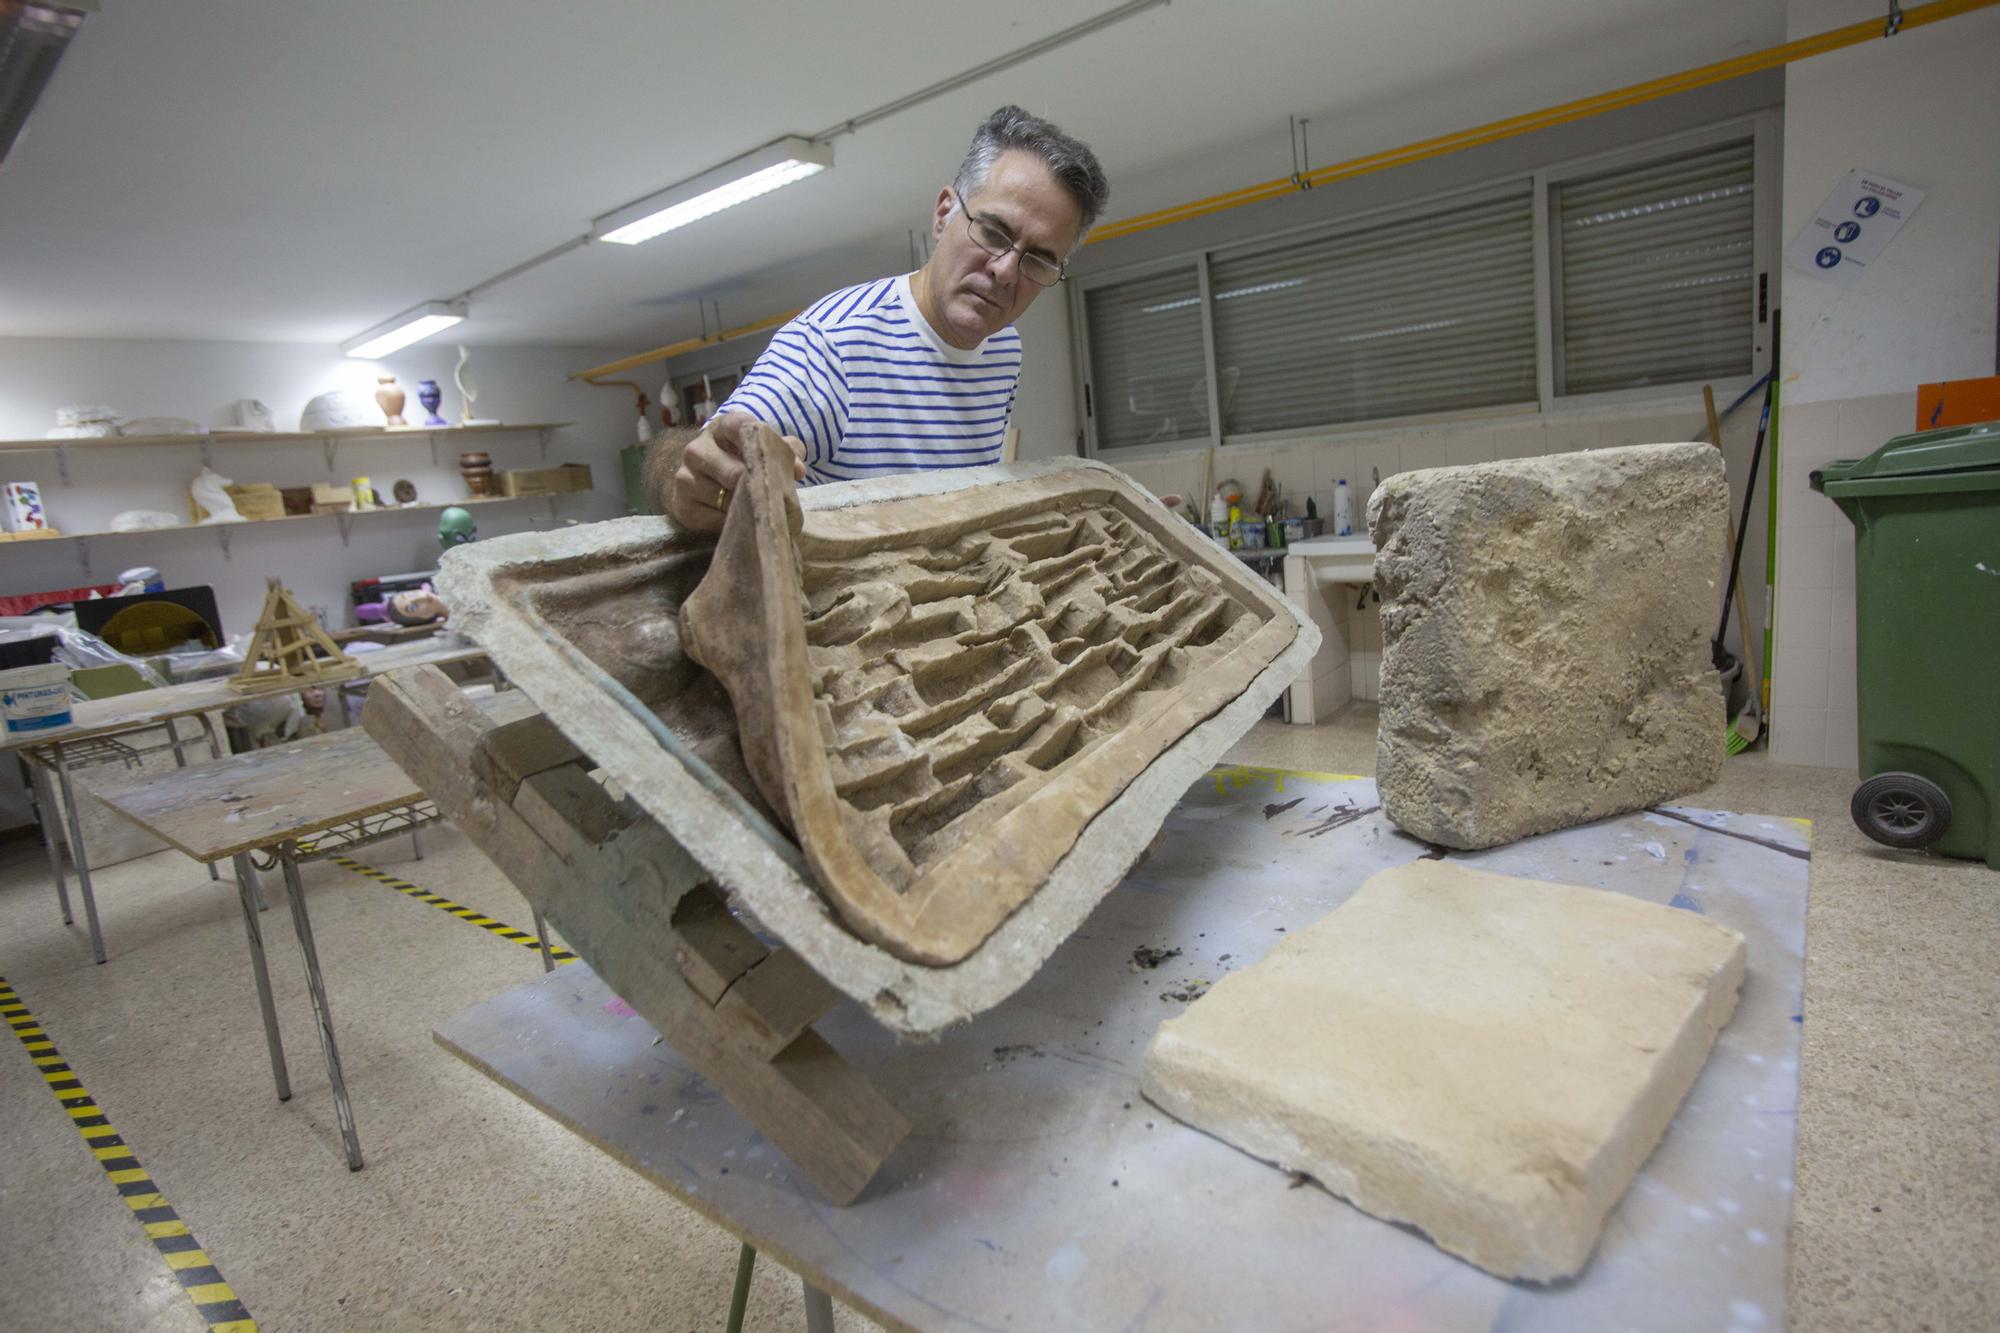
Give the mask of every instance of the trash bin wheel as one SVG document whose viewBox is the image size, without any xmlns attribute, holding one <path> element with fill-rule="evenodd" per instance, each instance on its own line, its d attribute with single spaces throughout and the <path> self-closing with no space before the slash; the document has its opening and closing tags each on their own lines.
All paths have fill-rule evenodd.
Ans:
<svg viewBox="0 0 2000 1333">
<path fill-rule="evenodd" d="M 1855 789 L 1849 806 L 1852 817 L 1862 832 L 1880 844 L 1905 849 L 1929 847 L 1949 830 L 1953 811 L 1948 795 L 1936 784 L 1915 774 L 1892 772 L 1871 777 Z"/>
</svg>

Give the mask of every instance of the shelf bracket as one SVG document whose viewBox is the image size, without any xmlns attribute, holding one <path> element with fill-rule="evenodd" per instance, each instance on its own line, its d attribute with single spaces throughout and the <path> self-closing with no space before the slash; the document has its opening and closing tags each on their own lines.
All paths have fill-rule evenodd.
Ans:
<svg viewBox="0 0 2000 1333">
<path fill-rule="evenodd" d="M 327 436 L 323 438 L 323 450 L 327 469 L 330 474 L 335 471 L 335 461 L 339 439 L 334 436 Z"/>
<path fill-rule="evenodd" d="M 545 462 L 553 431 L 549 428 L 543 428 L 538 432 L 539 454 L 540 458 Z"/>
<path fill-rule="evenodd" d="M 61 483 L 66 487 L 72 485 L 72 477 L 69 460 L 70 456 L 68 445 L 58 445 L 55 450 L 58 473 Z"/>
<path fill-rule="evenodd" d="M 353 515 L 352 511 L 336 515 L 342 543 L 344 548 L 349 545 L 353 521 Z"/>
<path fill-rule="evenodd" d="M 428 433 L 428 439 L 430 451 L 430 456 L 433 467 L 439 466 L 439 450 L 440 437 L 439 432 L 433 431 Z"/>
<path fill-rule="evenodd" d="M 226 560 L 229 560 L 232 541 L 231 525 L 227 523 L 219 523 L 214 526 L 218 536 L 220 548 Z"/>
<path fill-rule="evenodd" d="M 205 469 L 211 469 L 213 462 L 213 449 L 214 441 L 212 436 L 204 436 L 201 441 L 199 447 L 199 456 L 201 467 Z"/>
<path fill-rule="evenodd" d="M 87 578 L 91 570 L 90 551 L 90 538 L 86 536 L 77 538 L 77 545 L 81 566 Z"/>
</svg>

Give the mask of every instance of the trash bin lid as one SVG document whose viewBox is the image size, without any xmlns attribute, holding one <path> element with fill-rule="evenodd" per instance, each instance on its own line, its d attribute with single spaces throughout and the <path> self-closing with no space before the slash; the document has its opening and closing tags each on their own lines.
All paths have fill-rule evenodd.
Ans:
<svg viewBox="0 0 2000 1333">
<path fill-rule="evenodd" d="M 1814 471 L 1810 479 L 1814 489 L 1824 489 L 1825 484 L 1947 474 L 1975 473 L 2000 470 L 2000 422 L 1990 422 L 1902 435 L 1891 439 L 1865 459 L 1833 461 Z M 1981 483 L 1991 483 L 1996 478 L 1980 478 Z"/>
</svg>

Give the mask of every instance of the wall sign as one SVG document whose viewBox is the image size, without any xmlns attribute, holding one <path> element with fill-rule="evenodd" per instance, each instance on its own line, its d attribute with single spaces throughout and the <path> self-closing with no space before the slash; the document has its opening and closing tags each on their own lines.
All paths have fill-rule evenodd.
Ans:
<svg viewBox="0 0 2000 1333">
<path fill-rule="evenodd" d="M 1853 287 L 1925 197 L 1925 191 L 1870 172 L 1850 171 L 1787 248 L 1789 264 L 1815 277 L 1846 287 Z"/>
</svg>

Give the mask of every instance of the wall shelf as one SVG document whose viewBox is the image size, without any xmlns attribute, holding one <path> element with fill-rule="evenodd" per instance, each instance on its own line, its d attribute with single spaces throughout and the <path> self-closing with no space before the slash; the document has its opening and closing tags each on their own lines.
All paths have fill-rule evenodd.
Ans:
<svg viewBox="0 0 2000 1333">
<path fill-rule="evenodd" d="M 56 453 L 61 483 L 70 485 L 69 455 L 71 449 L 194 447 L 200 450 L 205 467 L 215 446 L 321 444 L 329 471 L 333 470 L 336 451 L 341 443 L 413 439 L 427 440 L 435 464 L 440 443 L 452 439 L 525 432 L 538 432 L 540 453 L 545 457 L 553 432 L 573 423 L 504 423 L 495 425 L 432 427 L 381 427 L 312 432 L 211 431 L 199 434 L 88 437 L 60 439 L 0 440 L 0 453 L 51 451 Z"/>
<path fill-rule="evenodd" d="M 375 507 L 341 513 L 290 515 L 266 519 L 247 519 L 217 524 L 184 524 L 169 528 L 142 529 L 126 532 L 103 531 L 59 534 L 35 539 L 36 544 L 78 542 L 83 565 L 89 567 L 89 543 L 100 540 L 153 539 L 191 532 L 215 533 L 227 559 L 233 534 L 241 529 L 302 522 L 333 520 L 338 521 L 343 545 L 347 545 L 354 522 L 383 516 L 441 511 L 454 506 L 475 509 L 484 505 L 526 503 L 539 500 L 548 502 L 551 520 L 556 516 L 557 502 L 570 495 L 588 495 L 591 491 L 574 491 L 527 496 L 508 497 L 504 496 L 472 497 L 443 502 L 420 502 L 407 505 Z"/>
</svg>

